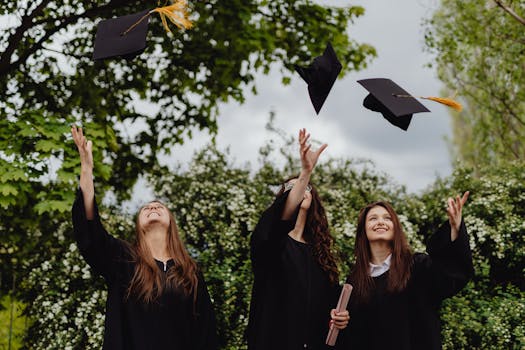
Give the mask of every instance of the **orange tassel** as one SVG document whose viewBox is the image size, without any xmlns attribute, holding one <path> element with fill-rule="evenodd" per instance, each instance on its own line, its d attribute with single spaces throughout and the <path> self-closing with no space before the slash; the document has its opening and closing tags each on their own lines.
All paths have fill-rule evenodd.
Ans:
<svg viewBox="0 0 525 350">
<path fill-rule="evenodd" d="M 153 9 L 150 13 L 156 12 L 159 13 L 162 23 L 166 31 L 172 33 L 168 25 L 166 18 L 168 19 L 175 25 L 180 29 L 188 29 L 192 27 L 192 22 L 188 19 L 187 6 L 187 2 L 184 0 L 174 0 L 175 2 L 171 5 L 157 8 Z"/>
<path fill-rule="evenodd" d="M 458 111 L 461 111 L 462 109 L 462 105 L 458 102 L 450 98 L 430 97 L 420 97 L 420 98 L 434 101 L 448 106 Z"/>
</svg>

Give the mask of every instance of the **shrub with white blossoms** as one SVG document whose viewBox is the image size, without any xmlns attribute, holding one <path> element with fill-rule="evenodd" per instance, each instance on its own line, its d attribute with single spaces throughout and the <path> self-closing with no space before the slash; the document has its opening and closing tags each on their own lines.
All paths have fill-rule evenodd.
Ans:
<svg viewBox="0 0 525 350">
<path fill-rule="evenodd" d="M 73 235 L 71 223 L 63 223 L 54 234 L 56 241 L 61 243 L 49 258 L 33 269 L 23 283 L 23 288 L 35 298 L 28 304 L 27 311 L 32 321 L 26 336 L 26 346 L 31 349 L 100 349 L 102 345 L 105 315 L 105 301 L 108 294 L 102 277 L 92 275 L 91 270 L 79 253 L 77 246 L 72 240 Z M 129 229 L 130 225 L 123 217 L 103 215 L 103 219 L 108 227 L 121 227 L 114 235 L 121 236 L 124 230 Z"/>
<path fill-rule="evenodd" d="M 525 328 L 523 322 L 525 318 L 525 176 L 525 163 L 514 163 L 506 166 L 492 169 L 484 169 L 480 177 L 474 178 L 468 169 L 459 168 L 447 179 L 438 182 L 420 197 L 419 210 L 427 212 L 426 222 L 435 226 L 443 219 L 444 201 L 448 196 L 459 194 L 465 190 L 470 190 L 471 194 L 463 212 L 464 220 L 468 228 L 475 269 L 475 277 L 458 296 L 446 301 L 442 310 L 444 349 L 525 349 Z M 415 219 L 418 225 L 423 226 L 422 221 Z"/>
<path fill-rule="evenodd" d="M 470 233 L 476 273 L 474 280 L 457 296 L 445 302 L 442 311 L 444 349 L 521 349 L 525 347 L 523 274 L 525 225 L 525 165 L 516 165 L 477 179 L 471 176 L 469 170 L 458 170 L 450 178 L 436 181 L 436 185 L 419 195 L 409 195 L 385 175 L 374 171 L 370 162 L 329 160 L 318 165 L 312 179 L 322 198 L 341 259 L 341 281 L 345 276 L 352 261 L 358 210 L 368 203 L 379 199 L 390 201 L 399 214 L 402 225 L 415 251 L 425 251 L 424 242 L 447 217 L 445 212 L 446 198 L 468 188 L 472 193 L 464 212 L 464 218 Z M 283 169 L 267 162 L 256 172 L 229 164 L 228 154 L 211 147 L 197 154 L 187 170 L 167 171 L 161 168 L 151 180 L 157 193 L 175 213 L 183 240 L 203 271 L 216 310 L 221 349 L 246 349 L 244 334 L 247 323 L 251 287 L 253 280 L 249 252 L 250 236 L 262 212 L 273 200 L 275 191 L 284 179 L 299 172 L 298 161 L 291 156 Z M 99 349 L 101 345 L 104 315 L 105 286 L 101 278 L 93 277 L 72 241 L 71 223 L 64 223 L 58 232 L 55 251 L 35 268 L 23 283 L 28 300 L 34 299 L 27 310 L 33 321 L 26 339 L 27 347 L 38 349 Z M 129 218 L 118 215 L 107 215 L 108 209 L 101 208 L 102 218 L 109 232 L 123 238 L 133 235 L 133 224 Z"/>
</svg>

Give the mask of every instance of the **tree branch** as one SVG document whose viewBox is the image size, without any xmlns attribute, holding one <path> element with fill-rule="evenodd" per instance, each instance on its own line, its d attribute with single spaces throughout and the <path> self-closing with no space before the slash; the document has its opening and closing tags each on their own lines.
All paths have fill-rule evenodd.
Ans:
<svg viewBox="0 0 525 350">
<path fill-rule="evenodd" d="M 43 0 L 35 9 L 32 13 L 27 15 L 22 18 L 20 26 L 16 30 L 14 34 L 12 35 L 8 41 L 8 45 L 6 49 L 0 57 L 0 75 L 5 75 L 9 70 L 10 61 L 12 56 L 23 37 L 25 32 L 33 26 L 32 22 L 34 18 L 38 16 L 45 8 L 51 0 Z"/>
<path fill-rule="evenodd" d="M 54 27 L 46 32 L 44 36 L 36 43 L 23 53 L 19 55 L 19 59 L 11 64 L 10 59 L 17 45 L 21 40 L 25 31 L 34 26 L 31 22 L 36 15 L 36 10 L 31 14 L 31 18 L 20 26 L 16 33 L 9 39 L 9 49 L 11 50 L 7 55 L 3 55 L 0 61 L 0 76 L 5 76 L 11 72 L 18 69 L 18 67 L 26 61 L 28 57 L 40 49 L 41 49 L 43 44 L 55 33 L 82 18 L 92 18 L 97 16 L 106 11 L 117 8 L 121 5 L 118 1 L 113 1 L 108 4 L 87 10 L 83 13 L 67 17 L 62 20 L 59 25 Z M 45 0 L 46 4 L 51 0 Z M 39 7 L 42 6 L 43 2 Z"/>
<path fill-rule="evenodd" d="M 494 0 L 496 4 L 509 14 L 515 19 L 523 25 L 525 26 L 525 18 L 523 18 L 516 13 L 513 9 L 506 5 L 500 0 Z"/>
</svg>

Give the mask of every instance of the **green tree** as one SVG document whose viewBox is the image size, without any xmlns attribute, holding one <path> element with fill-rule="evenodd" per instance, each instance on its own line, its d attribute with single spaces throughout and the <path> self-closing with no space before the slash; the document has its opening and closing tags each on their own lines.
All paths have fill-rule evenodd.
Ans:
<svg viewBox="0 0 525 350">
<path fill-rule="evenodd" d="M 75 121 L 83 124 L 99 149 L 98 173 L 118 196 L 126 196 L 140 173 L 155 164 L 159 153 L 168 152 L 195 129 L 207 129 L 214 133 L 217 128 L 218 102 L 234 99 L 241 102 L 249 89 L 256 91 L 255 72 L 269 72 L 272 63 L 279 62 L 284 83 L 290 79 L 294 63 L 304 63 L 320 53 L 328 40 L 333 43 L 346 72 L 362 68 L 374 53 L 373 47 L 350 40 L 346 30 L 348 24 L 364 12 L 362 7 L 326 7 L 305 0 L 255 1 L 196 1 L 191 3 L 190 10 L 194 25 L 193 29 L 172 35 L 165 33 L 158 18 L 152 16 L 146 53 L 131 61 L 116 59 L 95 63 L 91 58 L 96 25 L 101 19 L 137 12 L 157 6 L 157 1 L 102 1 L 80 0 L 75 2 L 50 0 L 31 1 L 4 1 L 0 6 L 0 14 L 5 16 L 8 28 L 0 33 L 0 139 L 2 152 L 0 156 L 0 205 L 7 209 L 38 190 L 42 201 L 38 211 L 53 210 L 64 211 L 70 203 L 69 191 L 36 189 L 30 184 L 43 178 L 65 183 L 70 189 L 76 162 L 64 148 L 69 125 Z M 141 112 L 137 107 L 138 101 L 153 104 L 152 113 Z M 125 129 L 133 127 L 140 130 L 139 134 L 131 137 Z"/>
<path fill-rule="evenodd" d="M 70 1 L 42 0 L 32 2 L 18 0 L 0 2 L 0 129 L 0 270 L 6 286 L 14 269 L 25 275 L 23 259 L 29 255 L 41 256 L 41 261 L 48 259 L 50 236 L 62 222 L 69 220 L 68 212 L 72 202 L 79 164 L 77 152 L 68 135 L 71 123 L 81 124 L 95 144 L 95 175 L 97 179 L 97 194 L 101 199 L 109 188 L 121 199 L 127 198 L 138 176 L 152 169 L 159 154 L 170 152 L 196 129 L 208 129 L 213 135 L 217 128 L 218 103 L 233 99 L 242 102 L 248 90 L 256 91 L 255 73 L 267 73 L 277 62 L 284 84 L 290 79 L 294 63 L 305 63 L 322 51 L 327 41 L 332 41 L 346 72 L 362 68 L 375 53 L 371 46 L 357 43 L 348 36 L 346 26 L 365 11 L 360 7 L 326 7 L 307 0 L 249 1 L 194 1 L 189 5 L 194 27 L 190 30 L 167 35 L 155 15 L 151 19 L 146 52 L 131 61 L 121 59 L 99 62 L 91 60 L 96 25 L 100 20 L 137 12 L 157 6 L 159 1 L 87 0 Z M 147 113 L 136 107 L 140 103 L 150 104 L 153 112 Z"/>
<path fill-rule="evenodd" d="M 458 92 L 466 107 L 461 113 L 452 112 L 453 142 L 456 157 L 466 165 L 474 167 L 487 164 L 498 165 L 502 162 L 525 159 L 525 69 L 523 57 L 525 50 L 525 41 L 522 36 L 525 29 L 525 2 L 518 0 L 490 1 L 484 0 L 442 0 L 439 8 L 427 23 L 426 46 L 434 55 L 439 78 L 444 82 L 448 91 Z"/>
</svg>

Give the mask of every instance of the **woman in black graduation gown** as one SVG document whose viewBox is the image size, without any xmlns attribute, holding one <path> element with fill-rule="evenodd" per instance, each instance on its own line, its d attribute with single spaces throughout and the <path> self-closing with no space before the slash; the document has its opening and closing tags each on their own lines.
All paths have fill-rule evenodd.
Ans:
<svg viewBox="0 0 525 350">
<path fill-rule="evenodd" d="M 288 181 L 282 186 L 274 202 L 263 214 L 251 238 L 251 256 L 254 278 L 248 328 L 248 349 L 253 350 L 272 350 L 323 349 L 330 321 L 338 328 L 344 328 L 348 320 L 348 313 L 333 314 L 332 322 L 330 316 L 331 310 L 337 302 L 338 292 L 338 272 L 336 261 L 331 252 L 333 239 L 329 231 L 325 213 L 316 189 L 308 182 L 319 156 L 326 147 L 326 144 L 313 153 L 307 143 L 309 136 L 304 129 L 299 132 L 300 150 L 302 169 L 299 177 Z"/>
<path fill-rule="evenodd" d="M 354 286 L 349 305 L 350 321 L 347 328 L 340 335 L 338 349 L 437 350 L 441 348 L 439 308 L 442 300 L 459 292 L 473 275 L 472 257 L 466 228 L 462 218 L 462 208 L 468 197 L 468 191 L 462 197 L 448 198 L 447 219 L 429 240 L 427 247 L 428 254 L 418 253 L 412 254 L 396 213 L 390 204 L 386 202 L 372 203 L 361 210 L 358 221 L 355 249 L 356 262 L 347 281 Z"/>
<path fill-rule="evenodd" d="M 138 212 L 136 226 L 136 242 L 131 244 L 113 237 L 102 226 L 94 196 L 92 142 L 87 140 L 81 129 L 73 125 L 72 135 L 79 152 L 81 163 L 80 185 L 72 211 L 75 238 L 82 256 L 96 273 L 103 276 L 108 287 L 104 340 L 104 349 L 119 350 L 179 349 L 212 350 L 217 348 L 215 317 L 213 307 L 202 275 L 180 239 L 177 226 L 172 214 L 162 203 L 154 201 L 147 204 Z"/>
</svg>

